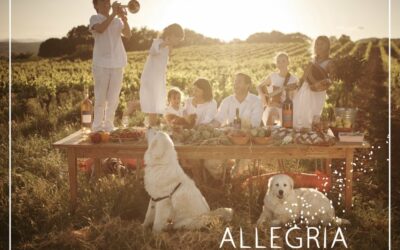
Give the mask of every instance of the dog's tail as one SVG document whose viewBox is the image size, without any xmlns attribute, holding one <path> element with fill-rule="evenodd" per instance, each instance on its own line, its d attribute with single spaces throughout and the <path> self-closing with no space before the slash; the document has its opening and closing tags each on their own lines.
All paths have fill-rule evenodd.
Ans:
<svg viewBox="0 0 400 250">
<path fill-rule="evenodd" d="M 230 208 L 218 208 L 208 213 L 208 217 L 209 216 L 213 217 L 218 218 L 226 222 L 230 222 L 232 220 L 233 214 L 233 210 Z"/>
<path fill-rule="evenodd" d="M 349 220 L 337 217 L 335 217 L 334 220 L 334 224 L 337 226 L 351 225 L 351 222 Z"/>
<path fill-rule="evenodd" d="M 228 222 L 232 220 L 233 212 L 234 211 L 230 208 L 219 208 L 214 210 L 207 213 L 201 215 L 195 218 L 190 219 L 190 222 L 186 222 L 185 228 L 190 229 L 197 229 L 201 228 L 206 227 L 219 221 Z"/>
</svg>

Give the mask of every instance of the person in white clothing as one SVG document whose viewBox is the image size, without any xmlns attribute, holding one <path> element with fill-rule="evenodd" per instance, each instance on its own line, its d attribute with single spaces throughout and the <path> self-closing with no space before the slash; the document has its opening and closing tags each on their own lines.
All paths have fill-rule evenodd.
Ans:
<svg viewBox="0 0 400 250">
<path fill-rule="evenodd" d="M 296 91 L 297 87 L 298 79 L 294 75 L 290 74 L 288 70 L 289 62 L 289 57 L 287 53 L 281 52 L 276 56 L 276 67 L 279 70 L 270 74 L 258 85 L 257 89 L 262 102 L 264 106 L 264 110 L 262 118 L 264 125 L 273 125 L 282 124 L 282 104 L 286 97 L 286 89 L 289 90 L 289 98 L 293 100 L 293 97 Z"/>
<path fill-rule="evenodd" d="M 149 123 L 150 127 L 157 125 L 157 114 L 164 114 L 166 107 L 166 76 L 168 59 L 172 49 L 175 46 L 184 39 L 184 32 L 182 28 L 179 24 L 172 24 L 165 28 L 159 38 L 153 40 L 140 80 L 140 100 L 141 110 L 148 115 Z"/>
<path fill-rule="evenodd" d="M 213 99 L 213 95 L 212 88 L 208 80 L 204 78 L 198 78 L 193 84 L 193 97 L 188 98 L 185 103 L 184 108 L 184 115 L 196 114 L 196 121 L 195 125 L 206 124 L 210 123 L 214 118 L 216 114 L 217 110 L 217 102 Z"/>
<path fill-rule="evenodd" d="M 239 108 L 239 115 L 242 121 L 253 127 L 257 127 L 260 126 L 262 116 L 263 108 L 262 103 L 259 97 L 249 92 L 252 83 L 251 78 L 247 75 L 242 73 L 238 73 L 235 77 L 234 84 L 234 95 L 229 96 L 223 99 L 213 122 L 211 123 L 215 126 L 222 126 L 232 124 L 233 121 L 236 115 L 236 109 Z"/>
<path fill-rule="evenodd" d="M 259 97 L 249 92 L 252 83 L 251 79 L 247 74 L 239 73 L 235 75 L 234 84 L 234 94 L 223 99 L 216 115 L 212 123 L 211 124 L 216 127 L 233 124 L 232 123 L 236 115 L 236 109 L 239 108 L 239 115 L 242 121 L 242 127 L 248 126 L 249 127 L 260 127 L 263 109 L 262 103 Z M 204 166 L 214 179 L 221 179 L 223 175 L 224 165 L 230 165 L 232 161 L 227 160 L 225 161 L 212 159 L 212 160 L 204 160 Z M 232 178 L 244 172 L 247 168 L 245 167 L 249 164 L 249 160 L 236 160 L 236 163 L 231 172 Z"/>
<path fill-rule="evenodd" d="M 169 114 L 175 115 L 181 117 L 183 117 L 184 111 L 184 109 L 182 105 L 181 106 L 182 93 L 180 89 L 176 87 L 172 87 L 168 92 L 167 97 L 168 101 L 168 105 L 166 109 L 164 114 L 165 116 Z"/>
<path fill-rule="evenodd" d="M 114 120 L 115 114 L 119 101 L 119 96 L 122 84 L 123 73 L 123 69 L 127 63 L 127 55 L 121 39 L 121 34 L 128 38 L 132 35 L 127 20 L 126 13 L 119 3 L 115 2 L 112 5 L 112 11 L 111 15 L 109 14 L 111 7 L 110 0 L 93 0 L 93 5 L 97 12 L 96 15 L 91 16 L 89 28 L 94 38 L 93 61 L 92 69 L 94 80 L 94 94 L 95 98 L 94 109 L 94 118 L 92 126 L 92 131 L 97 131 L 101 130 L 110 131 L 114 130 Z"/>
<path fill-rule="evenodd" d="M 314 53 L 315 55 L 313 59 L 309 64 L 306 69 L 303 76 L 300 81 L 300 87 L 293 100 L 293 125 L 297 128 L 311 128 L 312 122 L 314 116 L 319 116 L 322 114 L 323 108 L 326 98 L 326 91 L 332 83 L 329 77 L 335 70 L 334 64 L 331 58 L 329 57 L 330 53 L 330 39 L 326 36 L 318 36 L 314 43 Z M 309 74 L 312 74 L 311 67 L 314 64 L 323 69 L 328 77 L 327 78 L 316 83 L 312 83 L 307 80 Z"/>
</svg>

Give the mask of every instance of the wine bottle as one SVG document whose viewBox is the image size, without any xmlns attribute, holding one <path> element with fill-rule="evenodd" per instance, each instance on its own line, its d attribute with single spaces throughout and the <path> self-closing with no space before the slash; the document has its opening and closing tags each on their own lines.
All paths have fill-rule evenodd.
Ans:
<svg viewBox="0 0 400 250">
<path fill-rule="evenodd" d="M 236 108 L 236 115 L 233 122 L 233 128 L 236 129 L 241 129 L 241 119 L 239 115 L 239 108 Z"/>
<path fill-rule="evenodd" d="M 92 124 L 93 118 L 93 106 L 92 102 L 89 97 L 88 87 L 87 89 L 85 86 L 84 93 L 84 99 L 81 104 L 81 125 L 82 131 L 86 133 L 90 132 Z"/>
<path fill-rule="evenodd" d="M 293 103 L 289 96 L 289 92 L 290 91 L 286 90 L 286 97 L 284 103 L 283 101 L 282 110 L 282 126 L 285 128 L 292 128 L 293 126 Z"/>
</svg>

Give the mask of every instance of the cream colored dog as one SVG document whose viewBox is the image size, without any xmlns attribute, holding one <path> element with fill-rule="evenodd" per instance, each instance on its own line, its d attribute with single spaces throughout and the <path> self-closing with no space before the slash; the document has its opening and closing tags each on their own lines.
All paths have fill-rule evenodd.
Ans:
<svg viewBox="0 0 400 250">
<path fill-rule="evenodd" d="M 335 216 L 335 211 L 329 199 L 323 194 L 315 189 L 305 188 L 294 189 L 294 183 L 292 178 L 287 175 L 281 174 L 270 177 L 268 184 L 268 190 L 265 196 L 263 210 L 257 222 L 257 225 L 261 225 L 265 220 L 272 226 L 279 226 L 296 224 L 297 223 L 309 225 L 337 225 L 350 224 L 349 220 L 341 219 Z"/>
<path fill-rule="evenodd" d="M 144 222 L 143 226 L 147 227 L 153 224 L 153 232 L 159 232 L 171 225 L 174 228 L 198 229 L 204 226 L 212 219 L 219 217 L 228 221 L 232 218 L 232 209 L 228 208 L 221 208 L 211 212 L 209 207 L 205 199 L 195 184 L 184 172 L 179 164 L 173 142 L 166 133 L 149 130 L 147 134 L 149 145 L 145 155 L 145 172 L 144 181 L 146 190 L 151 197 Z"/>
</svg>

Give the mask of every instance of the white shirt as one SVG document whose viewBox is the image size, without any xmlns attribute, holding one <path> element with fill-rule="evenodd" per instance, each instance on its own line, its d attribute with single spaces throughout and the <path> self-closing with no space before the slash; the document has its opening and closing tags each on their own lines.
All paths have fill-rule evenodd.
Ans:
<svg viewBox="0 0 400 250">
<path fill-rule="evenodd" d="M 142 112 L 147 113 L 154 113 L 163 114 L 166 108 L 167 97 L 166 78 L 167 66 L 169 55 L 169 47 L 160 47 L 164 40 L 160 39 L 154 39 L 150 49 L 149 54 L 144 65 L 140 80 L 140 101 Z"/>
<path fill-rule="evenodd" d="M 165 111 L 165 115 L 170 114 L 176 115 L 182 117 L 183 117 L 183 112 L 184 110 L 182 106 L 179 107 L 179 110 L 174 109 L 170 104 L 169 107 L 168 105 Z"/>
<path fill-rule="evenodd" d="M 107 17 L 101 14 L 91 16 L 90 21 L 89 28 L 94 38 L 93 61 L 93 66 L 108 68 L 121 68 L 127 65 L 127 57 L 125 49 L 123 43 L 122 44 L 121 32 L 124 26 L 121 20 L 117 18 L 114 18 L 106 29 L 101 33 L 97 32 L 92 29 L 95 24 L 101 23 L 107 19 Z"/>
<path fill-rule="evenodd" d="M 286 77 L 282 77 L 278 72 L 274 72 L 270 74 L 269 77 L 271 81 L 271 85 L 267 87 L 269 93 L 271 93 L 273 91 L 273 87 L 275 87 L 282 88 L 285 81 Z M 287 85 L 297 83 L 298 81 L 297 77 L 291 74 L 289 79 Z M 285 100 L 286 96 L 286 91 L 283 91 L 281 97 L 281 102 L 283 102 Z"/>
<path fill-rule="evenodd" d="M 239 108 L 239 115 L 242 120 L 246 120 L 250 122 L 253 127 L 257 127 L 260 125 L 262 117 L 263 109 L 262 103 L 259 97 L 253 94 L 249 93 L 248 94 L 245 99 L 241 103 L 236 99 L 235 95 L 228 96 L 222 101 L 215 119 L 217 121 L 222 125 L 226 125 L 233 122 L 236 115 L 236 109 Z"/>
<path fill-rule="evenodd" d="M 196 114 L 197 116 L 196 121 L 196 125 L 210 123 L 214 118 L 217 112 L 217 103 L 214 99 L 208 102 L 201 104 L 197 104 L 197 108 L 192 104 L 193 98 L 191 97 L 186 100 L 184 107 L 184 113 L 185 115 Z"/>
</svg>

